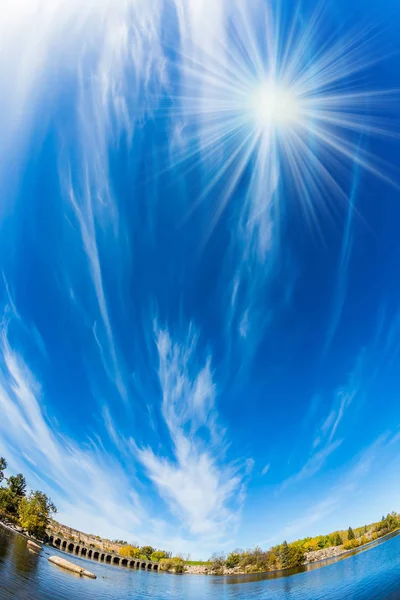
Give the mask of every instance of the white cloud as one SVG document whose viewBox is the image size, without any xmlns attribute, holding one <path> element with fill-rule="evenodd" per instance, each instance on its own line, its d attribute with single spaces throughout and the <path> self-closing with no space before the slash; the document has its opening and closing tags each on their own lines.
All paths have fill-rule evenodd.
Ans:
<svg viewBox="0 0 400 600">
<path fill-rule="evenodd" d="M 224 431 L 218 423 L 215 404 L 216 390 L 212 377 L 210 356 L 200 363 L 197 337 L 192 327 L 182 344 L 172 340 L 168 331 L 156 327 L 156 341 L 159 358 L 159 378 L 162 394 L 162 412 L 172 444 L 172 455 L 158 456 L 151 448 L 137 449 L 137 454 L 159 492 L 175 515 L 179 518 L 191 534 L 221 540 L 237 526 L 242 487 L 242 476 L 238 468 L 221 460 L 225 452 Z"/>
<path fill-rule="evenodd" d="M 117 460 L 89 441 L 82 446 L 69 440 L 66 436 L 55 432 L 53 424 L 45 417 L 44 395 L 40 385 L 21 356 L 9 346 L 7 324 L 0 334 L 0 353 L 4 366 L 0 374 L 0 451 L 7 459 L 12 469 L 25 472 L 31 487 L 38 485 L 51 495 L 60 511 L 60 516 L 72 525 L 86 527 L 86 523 L 96 519 L 101 531 L 115 529 L 127 531 L 142 531 L 142 522 L 148 518 L 136 492 Z M 73 522 L 75 516 L 79 521 Z"/>
<path fill-rule="evenodd" d="M 261 476 L 265 476 L 269 471 L 270 469 L 270 465 L 269 463 L 265 465 L 261 472 Z"/>
</svg>

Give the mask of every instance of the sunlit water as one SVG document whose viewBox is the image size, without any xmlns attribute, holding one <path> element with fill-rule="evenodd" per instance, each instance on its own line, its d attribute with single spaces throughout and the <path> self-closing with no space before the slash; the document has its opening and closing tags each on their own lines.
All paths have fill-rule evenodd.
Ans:
<svg viewBox="0 0 400 600">
<path fill-rule="evenodd" d="M 264 576 L 227 578 L 189 575 L 182 576 L 162 573 L 131 570 L 121 567 L 105 566 L 96 562 L 73 557 L 74 562 L 83 564 L 97 575 L 97 580 L 81 578 L 65 571 L 48 562 L 49 554 L 62 554 L 47 546 L 41 554 L 35 554 L 27 548 L 25 539 L 0 528 L 0 598 L 12 599 L 47 600 L 72 600 L 84 598 L 88 600 L 102 600 L 133 599 L 176 600 L 229 599 L 295 600 L 304 599 L 311 600 L 366 599 L 394 600 L 400 598 L 400 536 L 395 537 L 368 550 L 326 566 L 287 577 L 268 579 Z"/>
</svg>

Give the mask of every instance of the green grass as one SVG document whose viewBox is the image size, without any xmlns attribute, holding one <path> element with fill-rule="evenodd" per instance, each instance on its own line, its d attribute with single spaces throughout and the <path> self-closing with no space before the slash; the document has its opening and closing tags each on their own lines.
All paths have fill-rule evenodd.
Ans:
<svg viewBox="0 0 400 600">
<path fill-rule="evenodd" d="M 189 566 L 209 566 L 212 564 L 208 561 L 185 561 L 185 564 Z"/>
</svg>

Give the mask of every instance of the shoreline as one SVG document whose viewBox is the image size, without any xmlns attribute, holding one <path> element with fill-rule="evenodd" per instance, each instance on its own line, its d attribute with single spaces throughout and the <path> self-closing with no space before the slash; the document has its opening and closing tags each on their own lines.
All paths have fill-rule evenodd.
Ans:
<svg viewBox="0 0 400 600">
<path fill-rule="evenodd" d="M 28 533 L 24 530 L 21 531 L 16 528 L 16 526 L 14 526 L 8 523 L 6 523 L 0 519 L 0 525 L 5 529 L 12 532 L 17 535 L 19 535 L 29 540 L 30 539 L 33 541 L 42 543 L 44 543 L 39 540 L 28 535 Z"/>
<path fill-rule="evenodd" d="M 182 574 L 195 575 L 205 575 L 223 577 L 236 577 L 234 576 L 247 577 L 269 575 L 275 575 L 279 574 L 282 576 L 288 576 L 303 572 L 320 568 L 352 556 L 374 547 L 400 534 L 400 527 L 378 538 L 360 546 L 349 550 L 344 550 L 332 556 L 319 559 L 320 560 L 306 562 L 296 567 L 292 567 L 285 569 L 275 569 L 267 571 L 259 571 L 249 572 L 231 569 L 229 573 L 217 573 L 201 571 L 186 571 Z"/>
<path fill-rule="evenodd" d="M 344 550 L 332 556 L 319 559 L 320 560 L 306 562 L 299 566 L 285 569 L 277 569 L 266 571 L 259 571 L 249 572 L 232 569 L 228 570 L 231 572 L 217 573 L 208 570 L 208 567 L 196 566 L 187 566 L 181 575 L 196 575 L 220 577 L 232 577 L 273 576 L 279 575 L 283 577 L 292 575 L 310 570 L 321 568 L 328 565 L 365 551 L 378 545 L 400 534 L 400 527 L 381 537 L 371 541 L 356 548 L 348 550 Z M 18 527 L 0 520 L 0 524 L 4 529 L 31 541 L 38 542 L 51 548 L 55 546 L 31 536 L 25 531 Z M 71 555 L 71 553 L 60 548 L 55 548 L 65 555 Z M 86 556 L 79 557 L 92 562 L 99 562 Z M 113 564 L 113 566 L 121 566 L 121 568 L 127 568 L 120 565 Z M 104 565 L 109 563 L 100 563 Z"/>
</svg>

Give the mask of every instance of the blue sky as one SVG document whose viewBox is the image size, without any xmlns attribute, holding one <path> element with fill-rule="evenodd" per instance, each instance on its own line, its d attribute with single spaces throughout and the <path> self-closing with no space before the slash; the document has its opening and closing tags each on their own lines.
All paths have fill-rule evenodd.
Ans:
<svg viewBox="0 0 400 600">
<path fill-rule="evenodd" d="M 378 8 L 371 2 L 316 4 L 181 0 L 86 1 L 14 0 L 8 4 L 1 34 L 4 46 L 0 62 L 0 150 L 1 218 L 0 454 L 7 457 L 11 471 L 25 473 L 29 486 L 47 491 L 59 508 L 58 520 L 85 531 L 155 545 L 205 558 L 215 551 L 275 543 L 368 522 L 399 506 L 400 407 L 398 403 L 400 343 L 398 121 L 399 104 L 398 43 L 394 24 L 400 15 L 395 1 Z"/>
</svg>

